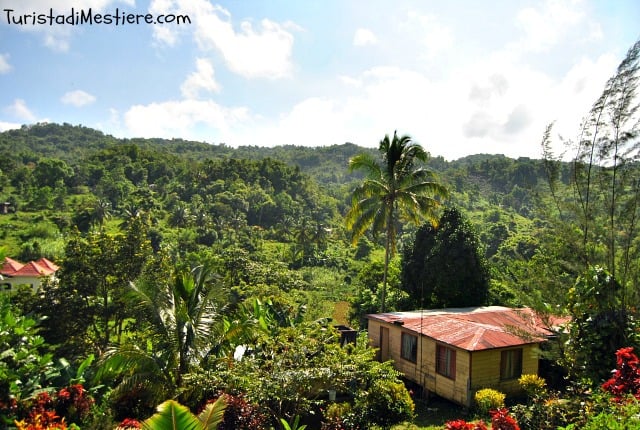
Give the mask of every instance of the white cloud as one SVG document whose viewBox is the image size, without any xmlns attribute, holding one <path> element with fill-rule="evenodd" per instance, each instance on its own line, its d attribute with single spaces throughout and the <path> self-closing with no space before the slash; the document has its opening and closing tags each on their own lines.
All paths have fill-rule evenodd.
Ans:
<svg viewBox="0 0 640 430">
<path fill-rule="evenodd" d="M 356 46 L 360 46 L 373 45 L 377 43 L 377 38 L 371 30 L 363 28 L 358 28 L 354 34 L 353 43 Z"/>
<path fill-rule="evenodd" d="M 0 74 L 5 74 L 11 71 L 12 70 L 12 66 L 8 63 L 9 54 L 0 54 Z"/>
<path fill-rule="evenodd" d="M 3 132 L 9 130 L 15 129 L 19 129 L 22 125 L 23 124 L 0 121 L 0 132 Z"/>
<path fill-rule="evenodd" d="M 262 19 L 258 26 L 247 20 L 240 22 L 239 30 L 235 30 L 230 13 L 220 6 L 215 6 L 205 0 L 153 0 L 149 9 L 153 13 L 178 13 L 190 15 L 193 23 L 195 40 L 202 51 L 216 51 L 222 56 L 228 68 L 235 73 L 247 78 L 267 78 L 276 79 L 290 76 L 293 68 L 291 58 L 294 38 L 289 29 L 300 29 L 292 23 L 279 24 L 268 19 Z M 156 26 L 153 33 L 157 41 L 171 45 L 177 43 L 178 31 L 185 31 L 179 28 L 169 29 Z"/>
<path fill-rule="evenodd" d="M 215 79 L 213 66 L 209 60 L 202 58 L 198 58 L 196 61 L 196 71 L 190 74 L 181 87 L 181 91 L 183 96 L 188 99 L 197 99 L 201 91 L 210 92 L 218 92 L 221 88 Z"/>
<path fill-rule="evenodd" d="M 437 16 L 421 14 L 414 11 L 410 11 L 405 22 L 400 25 L 403 29 L 410 32 L 422 46 L 423 51 L 421 55 L 429 60 L 433 59 L 439 54 L 448 50 L 454 45 L 454 36 L 452 28 L 442 23 Z"/>
<path fill-rule="evenodd" d="M 4 110 L 6 113 L 11 115 L 20 120 L 28 122 L 34 122 L 36 119 L 36 117 L 30 110 L 23 99 L 15 99 L 12 105 L 6 107 Z"/>
<path fill-rule="evenodd" d="M 60 99 L 63 104 L 71 105 L 76 107 L 80 107 L 88 105 L 96 101 L 96 97 L 84 91 L 80 90 L 76 90 L 65 93 Z"/>
<path fill-rule="evenodd" d="M 516 45 L 516 49 L 535 52 L 545 52 L 552 48 L 570 35 L 577 29 L 581 32 L 582 41 L 600 40 L 603 36 L 602 30 L 599 24 L 588 19 L 585 9 L 583 0 L 547 0 L 543 3 L 539 3 L 534 7 L 528 7 L 521 10 L 516 17 L 516 25 L 521 28 L 524 34 L 522 38 Z"/>
<path fill-rule="evenodd" d="M 227 108 L 219 105 L 212 101 L 185 100 L 181 101 L 169 101 L 144 105 L 134 105 L 124 115 L 125 124 L 130 134 L 134 136 L 147 137 L 178 137 L 188 139 L 197 139 L 202 140 L 229 135 L 232 129 L 237 123 L 248 119 L 248 112 L 246 108 Z M 200 135 L 197 130 L 200 126 L 207 128 L 205 135 Z"/>
<path fill-rule="evenodd" d="M 256 144 L 256 136 L 260 136 L 260 145 L 292 144 L 314 146 L 351 142 L 366 146 L 375 146 L 384 135 L 397 129 L 399 133 L 408 133 L 430 153 L 452 159 L 475 153 L 501 153 L 510 156 L 527 156 L 537 158 L 541 156 L 540 142 L 546 125 L 556 120 L 555 131 L 568 136 L 577 131 L 581 117 L 586 113 L 599 94 L 605 81 L 615 69 L 615 58 L 608 54 L 593 61 L 585 59 L 557 79 L 529 66 L 514 62 L 512 56 L 497 52 L 477 62 L 457 69 L 437 80 L 428 78 L 423 72 L 395 67 L 375 67 L 353 76 L 336 77 L 344 90 L 335 94 L 303 99 L 269 125 L 239 124 L 231 144 Z"/>
</svg>

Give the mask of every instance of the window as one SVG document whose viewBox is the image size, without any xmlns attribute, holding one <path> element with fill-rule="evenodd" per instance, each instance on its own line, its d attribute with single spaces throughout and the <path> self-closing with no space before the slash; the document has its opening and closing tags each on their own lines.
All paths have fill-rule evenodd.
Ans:
<svg viewBox="0 0 640 430">
<path fill-rule="evenodd" d="M 456 365 L 456 353 L 455 349 L 450 348 L 443 345 L 437 345 L 436 350 L 436 371 L 437 373 L 452 379 L 455 379 Z"/>
<path fill-rule="evenodd" d="M 402 333 L 401 340 L 401 356 L 402 358 L 412 362 L 417 362 L 417 336 L 411 335 L 406 333 Z"/>
<path fill-rule="evenodd" d="M 515 379 L 520 377 L 522 373 L 522 349 L 512 349 L 510 350 L 506 350 L 501 352 L 501 366 L 500 371 L 501 379 L 504 380 Z"/>
</svg>

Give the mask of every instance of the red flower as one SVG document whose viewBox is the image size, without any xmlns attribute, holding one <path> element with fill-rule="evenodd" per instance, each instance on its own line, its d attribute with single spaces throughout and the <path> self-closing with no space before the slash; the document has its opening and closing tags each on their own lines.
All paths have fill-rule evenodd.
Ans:
<svg viewBox="0 0 640 430">
<path fill-rule="evenodd" d="M 138 420 L 131 418 L 125 418 L 119 425 L 117 428 L 122 430 L 129 429 L 139 429 L 142 427 L 140 422 Z"/>
<path fill-rule="evenodd" d="M 631 394 L 636 397 L 640 396 L 640 361 L 634 353 L 632 346 L 619 349 L 616 353 L 616 360 L 617 366 L 611 378 L 602 384 L 602 389 L 612 394 L 616 401 L 621 401 L 626 394 Z"/>
<path fill-rule="evenodd" d="M 448 430 L 487 430 L 487 428 L 483 421 L 479 421 L 476 423 L 471 422 L 467 422 L 461 419 L 450 421 L 445 423 L 445 429 Z"/>
<path fill-rule="evenodd" d="M 513 417 L 509 416 L 509 412 L 507 408 L 500 408 L 500 409 L 489 411 L 492 419 L 492 430 L 520 430 L 516 420 Z"/>
</svg>

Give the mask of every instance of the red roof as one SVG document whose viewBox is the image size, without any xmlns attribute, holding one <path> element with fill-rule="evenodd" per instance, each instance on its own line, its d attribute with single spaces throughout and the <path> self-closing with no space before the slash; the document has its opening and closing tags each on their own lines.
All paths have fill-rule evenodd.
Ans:
<svg viewBox="0 0 640 430">
<path fill-rule="evenodd" d="M 32 261 L 25 264 L 16 261 L 8 257 L 5 257 L 5 261 L 0 272 L 0 274 L 12 277 L 32 277 L 47 276 L 56 272 L 59 268 L 59 267 L 46 258 L 42 258 L 36 261 Z"/>
<path fill-rule="evenodd" d="M 24 265 L 21 263 L 8 257 L 5 257 L 5 260 L 1 269 L 0 270 L 0 274 L 5 275 L 11 275 L 22 268 Z"/>
<path fill-rule="evenodd" d="M 42 267 L 46 269 L 51 272 L 49 274 L 53 273 L 59 270 L 59 266 L 58 266 L 49 260 L 45 258 L 41 258 L 35 262 Z"/>
<path fill-rule="evenodd" d="M 409 312 L 398 312 L 367 315 L 368 319 L 401 325 L 405 329 L 432 338 L 437 341 L 470 351 L 475 351 L 543 342 L 549 336 L 553 334 L 529 308 L 515 309 L 497 306 L 483 307 L 415 311 Z"/>
</svg>

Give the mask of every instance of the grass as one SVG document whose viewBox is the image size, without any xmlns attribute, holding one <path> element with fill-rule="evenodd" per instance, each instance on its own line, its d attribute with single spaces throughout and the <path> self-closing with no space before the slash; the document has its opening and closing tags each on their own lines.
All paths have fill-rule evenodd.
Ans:
<svg viewBox="0 0 640 430">
<path fill-rule="evenodd" d="M 415 417 L 412 423 L 406 423 L 394 426 L 392 430 L 440 430 L 444 429 L 445 423 L 449 421 L 461 418 L 468 420 L 474 421 L 476 417 L 471 417 L 466 409 L 461 406 L 457 405 L 439 397 L 434 397 L 429 400 L 419 399 L 415 399 Z"/>
</svg>

